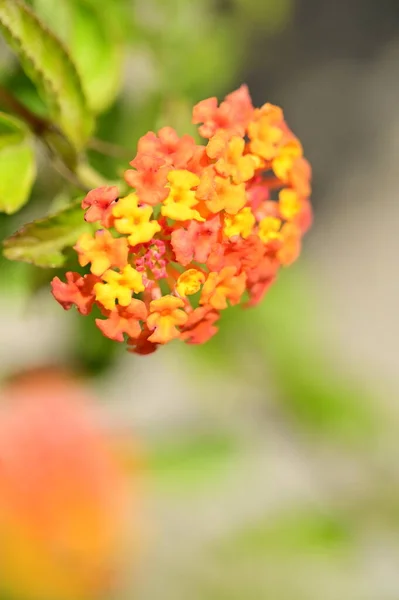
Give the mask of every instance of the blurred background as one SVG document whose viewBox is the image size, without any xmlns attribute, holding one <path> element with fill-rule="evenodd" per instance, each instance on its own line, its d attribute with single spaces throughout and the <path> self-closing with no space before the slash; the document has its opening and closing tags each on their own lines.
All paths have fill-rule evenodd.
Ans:
<svg viewBox="0 0 399 600">
<path fill-rule="evenodd" d="M 222 317 L 219 335 L 201 348 L 175 343 L 147 357 L 135 357 L 101 335 L 90 318 L 63 311 L 51 296 L 48 283 L 55 273 L 0 259 L 0 374 L 4 381 L 15 372 L 51 365 L 66 367 L 89 387 L 108 431 L 138 440 L 145 462 L 145 535 L 138 569 L 136 553 L 127 556 L 122 597 L 143 600 L 339 600 L 397 600 L 399 596 L 399 403 L 398 334 L 399 277 L 395 266 L 399 252 L 397 193 L 399 137 L 399 3 L 395 0 L 150 0 L 31 0 L 38 14 L 81 58 L 82 64 L 109 94 L 110 103 L 99 119 L 96 136 L 129 150 L 132 159 L 139 136 L 167 124 L 181 133 L 194 133 L 190 120 L 192 104 L 211 95 L 222 97 L 245 81 L 257 106 L 267 101 L 283 106 L 287 122 L 302 142 L 312 166 L 315 221 L 298 264 L 284 271 L 261 305 L 247 312 L 235 306 Z M 31 202 L 15 217 L 0 215 L 0 237 L 11 234 L 22 224 L 70 200 L 68 187 L 43 153 Z M 42 111 L 40 100 L 12 54 L 1 45 L 0 78 L 31 110 Z M 90 161 L 108 178 L 116 178 L 127 166 L 129 158 L 103 156 L 93 150 Z"/>
</svg>

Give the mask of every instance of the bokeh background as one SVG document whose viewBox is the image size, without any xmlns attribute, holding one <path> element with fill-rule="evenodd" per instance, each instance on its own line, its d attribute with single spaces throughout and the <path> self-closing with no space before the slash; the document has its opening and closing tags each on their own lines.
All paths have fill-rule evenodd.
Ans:
<svg viewBox="0 0 399 600">
<path fill-rule="evenodd" d="M 245 81 L 249 86 L 256 106 L 268 101 L 283 106 L 288 123 L 304 144 L 305 154 L 313 166 L 313 201 L 315 221 L 298 264 L 284 271 L 261 305 L 251 310 L 229 309 L 222 319 L 219 334 L 202 348 L 174 343 L 147 357 L 135 357 L 101 336 L 91 319 L 63 311 L 51 298 L 48 283 L 54 273 L 0 259 L 0 376 L 31 368 L 58 364 L 82 375 L 96 397 L 107 429 L 137 439 L 145 457 L 145 530 L 140 568 L 128 563 L 122 597 L 143 600 L 339 600 L 397 600 L 399 596 L 399 372 L 398 365 L 399 249 L 397 197 L 399 181 L 399 3 L 395 0 L 115 0 L 101 1 L 102 21 L 92 21 L 82 10 L 92 0 L 32 1 L 41 17 L 67 42 L 76 29 L 68 29 L 69 4 L 81 5 L 84 31 L 91 31 L 80 43 L 89 60 L 106 61 L 111 85 L 122 85 L 116 100 L 100 119 L 96 136 L 130 150 L 133 159 L 138 136 L 167 124 L 175 127 L 180 134 L 193 132 L 189 114 L 194 103 L 211 95 L 222 97 Z M 14 217 L 0 215 L 0 237 L 70 199 L 64 182 L 43 153 L 32 201 Z M 0 56 L 0 79 L 34 110 L 42 110 L 35 91 L 4 44 Z M 127 167 L 128 158 L 91 153 L 91 161 L 105 176 L 113 178 Z M 99 36 L 104 40 L 100 48 L 90 42 Z"/>
</svg>

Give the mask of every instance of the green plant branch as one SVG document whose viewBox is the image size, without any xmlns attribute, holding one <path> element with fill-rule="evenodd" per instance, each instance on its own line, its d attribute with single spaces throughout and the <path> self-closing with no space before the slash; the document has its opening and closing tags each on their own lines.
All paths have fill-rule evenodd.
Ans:
<svg viewBox="0 0 399 600">
<path fill-rule="evenodd" d="M 116 158 L 131 159 L 131 153 L 128 149 L 113 143 L 96 138 L 92 138 L 88 143 L 88 148 L 89 148 L 98 153 L 109 157 Z"/>
<path fill-rule="evenodd" d="M 50 128 L 51 124 L 48 120 L 41 117 L 30 110 L 5 88 L 0 85 L 0 105 L 5 107 L 14 114 L 22 119 L 28 126 L 33 133 L 38 137 L 42 136 L 45 131 Z"/>
<path fill-rule="evenodd" d="M 32 132 L 45 146 L 52 158 L 52 164 L 59 174 L 72 185 L 85 192 L 94 187 L 114 184 L 104 178 L 83 159 L 79 157 L 73 147 L 58 128 L 49 120 L 34 113 L 4 87 L 0 85 L 0 104 L 23 120 Z M 127 158 L 128 151 L 121 147 L 99 139 L 92 139 L 89 143 L 89 147 L 101 154 Z"/>
</svg>

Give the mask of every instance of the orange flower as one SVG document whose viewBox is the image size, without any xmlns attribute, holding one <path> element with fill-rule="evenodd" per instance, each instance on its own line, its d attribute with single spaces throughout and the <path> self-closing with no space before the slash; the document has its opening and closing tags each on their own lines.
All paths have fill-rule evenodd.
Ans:
<svg viewBox="0 0 399 600">
<path fill-rule="evenodd" d="M 133 188 L 135 188 L 137 195 L 142 203 L 154 206 L 163 201 L 168 196 L 167 181 L 167 176 L 169 169 L 164 165 L 164 161 L 160 157 L 142 156 L 140 160 L 135 162 L 137 170 L 128 169 L 125 173 L 124 177 L 126 182 Z"/>
<path fill-rule="evenodd" d="M 301 246 L 301 233 L 299 228 L 294 223 L 287 223 L 282 227 L 281 236 L 282 244 L 277 254 L 278 259 L 282 265 L 287 266 L 293 263 L 299 257 Z"/>
<path fill-rule="evenodd" d="M 62 282 L 57 276 L 52 280 L 52 293 L 55 299 L 62 305 L 65 310 L 69 310 L 74 304 L 82 315 L 86 315 L 90 313 L 95 300 L 94 293 L 94 286 L 100 279 L 92 275 L 80 276 L 78 273 L 68 272 L 66 274 L 67 283 Z"/>
<path fill-rule="evenodd" d="M 180 137 L 170 126 L 148 133 L 139 140 L 136 155 L 125 174 L 126 181 L 135 191 L 118 200 L 116 187 L 95 189 L 84 199 L 88 220 L 99 219 L 107 231 L 92 237 L 87 234 L 81 238 L 75 248 L 82 266 L 90 265 L 91 275 L 67 274 L 67 283 L 53 279 L 53 295 L 66 310 L 75 304 L 83 315 L 96 303 L 106 319 L 97 319 L 97 325 L 106 336 L 121 342 L 126 336 L 129 352 L 147 354 L 176 337 L 189 343 L 203 343 L 215 333 L 219 312 L 229 305 L 238 303 L 245 291 L 248 297 L 247 307 L 259 302 L 276 278 L 280 268 L 292 263 L 299 255 L 302 237 L 312 223 L 310 196 L 311 165 L 303 158 L 302 145 L 289 128 L 280 107 L 267 103 L 255 110 L 245 84 L 220 103 L 214 97 L 200 102 L 193 108 L 193 121 L 206 141 L 198 145 L 190 135 Z"/>
<path fill-rule="evenodd" d="M 88 193 L 82 202 L 82 208 L 87 209 L 85 216 L 85 220 L 88 222 L 92 222 L 101 221 L 106 227 L 108 224 L 108 217 L 112 209 L 113 204 L 117 201 L 119 194 L 118 188 L 115 185 L 110 187 L 103 187 L 92 190 Z"/>
<path fill-rule="evenodd" d="M 213 310 L 208 307 L 201 306 L 197 308 L 191 313 L 189 315 L 180 338 L 190 344 L 202 344 L 206 342 L 210 339 L 217 333 L 218 329 L 214 324 L 219 318 L 219 313 L 215 310 Z"/>
<path fill-rule="evenodd" d="M 226 97 L 225 101 L 218 106 L 217 98 L 212 98 L 200 102 L 193 108 L 193 124 L 204 123 L 199 128 L 199 134 L 205 138 L 211 138 L 218 130 L 223 130 L 232 135 L 236 135 L 243 136 L 253 113 L 253 108 L 252 103 L 247 86 L 243 85 L 240 88 Z"/>
<path fill-rule="evenodd" d="M 245 145 L 245 141 L 242 137 L 234 136 L 227 141 L 223 135 L 221 141 L 216 134 L 208 144 L 207 150 L 208 156 L 217 159 L 215 165 L 215 169 L 218 174 L 224 177 L 231 177 L 234 184 L 238 184 L 243 183 L 251 179 L 254 175 L 256 166 L 256 162 L 255 158 L 248 154 L 244 156 Z"/>
<path fill-rule="evenodd" d="M 233 305 L 239 302 L 245 289 L 245 284 L 246 276 L 244 272 L 238 275 L 235 267 L 225 267 L 218 273 L 211 272 L 203 287 L 200 302 L 201 305 L 209 304 L 213 309 L 220 310 L 227 308 L 227 299 Z"/>
<path fill-rule="evenodd" d="M 250 140 L 249 148 L 252 153 L 266 160 L 277 159 L 279 146 L 283 138 L 283 131 L 281 126 L 283 123 L 283 114 L 280 108 L 266 103 L 262 108 L 256 111 L 254 120 L 249 124 L 248 133 Z"/>
<path fill-rule="evenodd" d="M 175 338 L 179 337 L 180 333 L 177 327 L 185 324 L 187 320 L 187 315 L 182 309 L 184 306 L 184 301 L 179 298 L 168 295 L 150 303 L 150 314 L 147 320 L 147 325 L 150 330 L 155 330 L 148 340 L 155 343 L 164 344 Z"/>
<path fill-rule="evenodd" d="M 106 320 L 100 319 L 96 319 L 96 324 L 105 336 L 116 341 L 123 342 L 125 338 L 123 334 L 127 334 L 131 338 L 138 338 L 141 333 L 141 329 L 140 322 L 146 321 L 147 313 L 147 309 L 144 302 L 136 299 L 132 299 L 129 305 L 125 307 L 121 305 L 117 305 L 114 310 L 108 312 Z"/>
<path fill-rule="evenodd" d="M 80 236 L 74 248 L 78 252 L 80 266 L 85 266 L 91 262 L 91 271 L 94 275 L 101 276 L 105 271 L 111 267 L 115 267 L 122 268 L 127 265 L 128 249 L 128 245 L 125 238 L 114 239 L 108 230 L 101 230 L 96 232 L 94 238 L 90 233 L 85 233 Z"/>
<path fill-rule="evenodd" d="M 111 590 L 118 572 L 119 553 L 126 536 L 128 500 L 127 482 L 113 451 L 111 442 L 100 429 L 95 419 L 90 400 L 78 384 L 68 377 L 52 370 L 27 375 L 3 390 L 0 417 L 0 586 L 3 597 L 30 600 L 93 600 Z"/>
<path fill-rule="evenodd" d="M 208 168 L 204 172 L 197 190 L 197 198 L 205 201 L 206 206 L 211 213 L 218 213 L 225 210 L 228 214 L 235 214 L 244 207 L 247 200 L 245 187 L 245 183 L 239 184 L 234 184 L 227 178 L 216 175 L 212 168 Z"/>
<path fill-rule="evenodd" d="M 185 168 L 188 162 L 193 156 L 196 146 L 195 141 L 190 135 L 184 135 L 181 139 L 172 127 L 163 127 L 158 131 L 158 135 L 152 132 L 148 133 L 139 140 L 138 147 L 138 152 L 136 158 L 131 162 L 132 166 L 139 167 L 144 157 L 153 157 L 161 159 L 163 163 L 172 166 L 176 169 L 181 169 Z"/>
<path fill-rule="evenodd" d="M 213 246 L 217 242 L 218 232 L 221 229 L 220 218 L 217 216 L 202 223 L 195 221 L 191 221 L 187 229 L 178 229 L 174 231 L 171 236 L 171 243 L 177 260 L 181 265 L 186 266 L 193 260 L 199 263 L 205 263 Z"/>
</svg>

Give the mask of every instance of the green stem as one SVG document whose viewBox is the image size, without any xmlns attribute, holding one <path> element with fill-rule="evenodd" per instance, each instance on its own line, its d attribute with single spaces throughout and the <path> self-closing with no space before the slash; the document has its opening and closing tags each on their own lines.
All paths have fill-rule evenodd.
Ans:
<svg viewBox="0 0 399 600">
<path fill-rule="evenodd" d="M 4 87 L 0 85 L 0 104 L 22 119 L 36 136 L 42 141 L 52 156 L 53 165 L 60 175 L 75 187 L 86 192 L 95 187 L 114 185 L 116 182 L 106 180 L 84 160 L 80 160 L 74 148 L 58 127 L 48 120 L 37 115 L 29 109 Z M 104 154 L 125 155 L 125 150 L 113 144 L 95 139 L 90 142 L 91 148 Z"/>
<path fill-rule="evenodd" d="M 131 159 L 131 153 L 128 149 L 113 143 L 96 138 L 94 138 L 89 141 L 88 147 L 94 151 L 100 154 L 114 158 Z"/>
<path fill-rule="evenodd" d="M 50 128 L 51 124 L 48 120 L 41 117 L 30 110 L 5 88 L 0 85 L 0 104 L 8 108 L 13 113 L 22 119 L 29 127 L 35 135 L 42 136 L 45 131 Z"/>
</svg>

